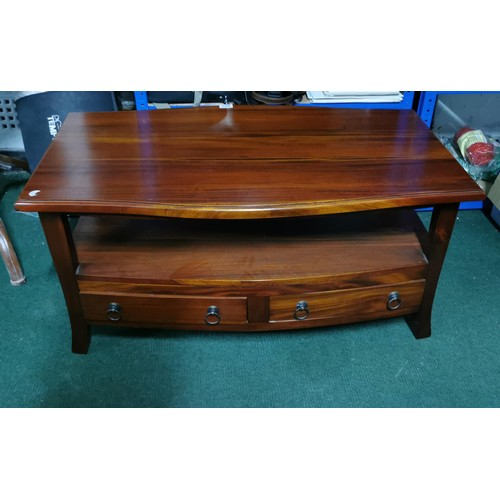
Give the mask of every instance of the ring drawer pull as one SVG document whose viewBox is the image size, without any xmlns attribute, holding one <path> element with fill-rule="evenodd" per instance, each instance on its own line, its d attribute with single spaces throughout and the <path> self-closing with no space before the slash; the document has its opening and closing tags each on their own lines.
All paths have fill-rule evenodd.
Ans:
<svg viewBox="0 0 500 500">
<path fill-rule="evenodd" d="M 394 310 L 398 309 L 401 305 L 401 301 L 400 294 L 396 291 L 392 291 L 394 292 L 389 293 L 388 297 L 387 308 L 390 310 Z"/>
<path fill-rule="evenodd" d="M 217 325 L 221 322 L 221 317 L 219 313 L 219 309 L 217 306 L 213 305 L 208 307 L 206 316 L 205 317 L 205 322 L 206 324 L 212 326 Z"/>
<path fill-rule="evenodd" d="M 295 308 L 294 316 L 296 320 L 305 320 L 309 315 L 308 303 L 305 301 L 299 301 L 296 305 L 296 310 Z"/>
<path fill-rule="evenodd" d="M 109 304 L 107 312 L 107 316 L 109 320 L 114 321 L 119 321 L 121 318 L 121 307 L 118 303 L 114 302 L 113 302 Z"/>
</svg>

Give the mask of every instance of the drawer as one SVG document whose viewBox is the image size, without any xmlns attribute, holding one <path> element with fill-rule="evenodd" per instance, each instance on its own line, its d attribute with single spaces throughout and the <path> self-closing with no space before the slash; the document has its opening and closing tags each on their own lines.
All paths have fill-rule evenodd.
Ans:
<svg viewBox="0 0 500 500">
<path fill-rule="evenodd" d="M 270 298 L 270 322 L 305 322 L 325 318 L 342 318 L 342 323 L 358 321 L 369 319 L 396 316 L 416 312 L 420 305 L 424 289 L 425 279 L 396 284 L 366 287 L 343 290 L 318 292 L 281 296 L 274 296 Z"/>
<path fill-rule="evenodd" d="M 100 323 L 121 324 L 182 325 L 180 324 L 212 326 L 247 323 L 247 297 L 213 297 L 123 293 L 92 293 L 84 292 L 80 294 L 84 315 L 87 321 Z"/>
</svg>

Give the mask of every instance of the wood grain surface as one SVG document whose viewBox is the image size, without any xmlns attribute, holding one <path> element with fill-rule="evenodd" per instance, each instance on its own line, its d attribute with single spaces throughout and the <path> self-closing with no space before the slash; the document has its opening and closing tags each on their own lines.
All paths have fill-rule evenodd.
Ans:
<svg viewBox="0 0 500 500">
<path fill-rule="evenodd" d="M 89 321 L 102 321 L 113 324 L 107 317 L 107 310 L 110 303 L 118 303 L 121 308 L 121 317 L 116 324 L 127 325 L 144 323 L 155 324 L 197 324 L 201 326 L 205 325 L 205 318 L 209 306 L 214 305 L 219 308 L 220 318 L 220 325 L 234 325 L 247 323 L 247 301 L 245 297 L 217 298 L 198 296 L 185 297 L 181 296 L 128 294 L 119 294 L 111 292 L 105 294 L 81 293 L 81 299 L 85 317 Z"/>
<path fill-rule="evenodd" d="M 478 200 L 484 199 L 484 194 L 469 177 L 413 111 L 256 106 L 243 106 L 232 109 L 204 108 L 132 112 L 78 113 L 70 114 L 16 203 L 17 210 L 45 212 L 119 214 L 199 218 L 224 218 L 243 219 L 328 214 L 396 207 Z"/>
<path fill-rule="evenodd" d="M 283 321 L 296 322 L 294 314 L 297 303 L 301 301 L 306 301 L 309 309 L 309 314 L 303 322 L 311 321 L 322 318 L 345 317 L 355 318 L 371 317 L 386 317 L 402 315 L 417 311 L 421 301 L 424 290 L 425 280 L 418 280 L 405 283 L 397 283 L 389 285 L 360 288 L 356 289 L 342 290 L 279 296 L 270 298 L 270 321 L 275 322 Z M 399 293 L 401 297 L 401 306 L 393 311 L 387 308 L 388 294 L 394 291 Z"/>
<path fill-rule="evenodd" d="M 406 209 L 390 210 L 309 218 L 292 218 L 257 221 L 236 221 L 168 219 L 149 220 L 120 217 L 81 217 L 74 235 L 79 265 L 77 275 L 81 289 L 97 291 L 99 287 L 86 287 L 85 281 L 107 282 L 129 283 L 131 288 L 120 289 L 131 292 L 145 291 L 135 287 L 139 284 L 151 284 L 192 287 L 195 292 L 198 287 L 228 287 L 227 293 L 234 287 L 248 286 L 265 288 L 280 285 L 316 285 L 325 283 L 338 288 L 385 283 L 389 280 L 407 281 L 425 277 L 428 263 L 414 230 L 421 224 L 414 211 Z M 150 292 L 165 293 L 165 289 L 150 287 Z"/>
</svg>

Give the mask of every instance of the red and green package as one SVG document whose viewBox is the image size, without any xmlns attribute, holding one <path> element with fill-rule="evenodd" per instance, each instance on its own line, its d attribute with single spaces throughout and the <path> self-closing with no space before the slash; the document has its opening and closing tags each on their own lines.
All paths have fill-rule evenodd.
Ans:
<svg viewBox="0 0 500 500">
<path fill-rule="evenodd" d="M 454 140 L 458 147 L 462 155 L 470 164 L 481 167 L 488 166 L 494 158 L 494 146 L 487 140 L 482 131 L 473 129 L 469 127 L 462 127 L 455 135 Z"/>
</svg>

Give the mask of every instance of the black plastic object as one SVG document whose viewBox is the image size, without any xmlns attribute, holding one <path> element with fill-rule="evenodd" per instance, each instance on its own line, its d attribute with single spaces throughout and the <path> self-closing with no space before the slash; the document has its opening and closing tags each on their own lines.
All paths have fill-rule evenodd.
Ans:
<svg viewBox="0 0 500 500">
<path fill-rule="evenodd" d="M 24 143 L 26 158 L 32 172 L 39 163 L 49 145 L 54 138 L 69 112 L 113 111 L 117 110 L 114 93 L 106 91 L 54 91 L 33 93 L 19 97 L 16 101 L 17 114 Z"/>
<path fill-rule="evenodd" d="M 194 92 L 190 91 L 148 91 L 147 96 L 148 102 L 175 104 L 192 104 L 194 101 Z M 246 92 L 242 91 L 203 91 L 202 100 L 203 103 L 224 103 L 225 101 L 232 102 L 236 104 L 248 104 Z"/>
<path fill-rule="evenodd" d="M 304 91 L 253 91 L 250 93 L 251 99 L 255 104 L 278 105 L 283 105 L 292 104 L 296 100 L 301 98 L 305 93 Z"/>
</svg>

